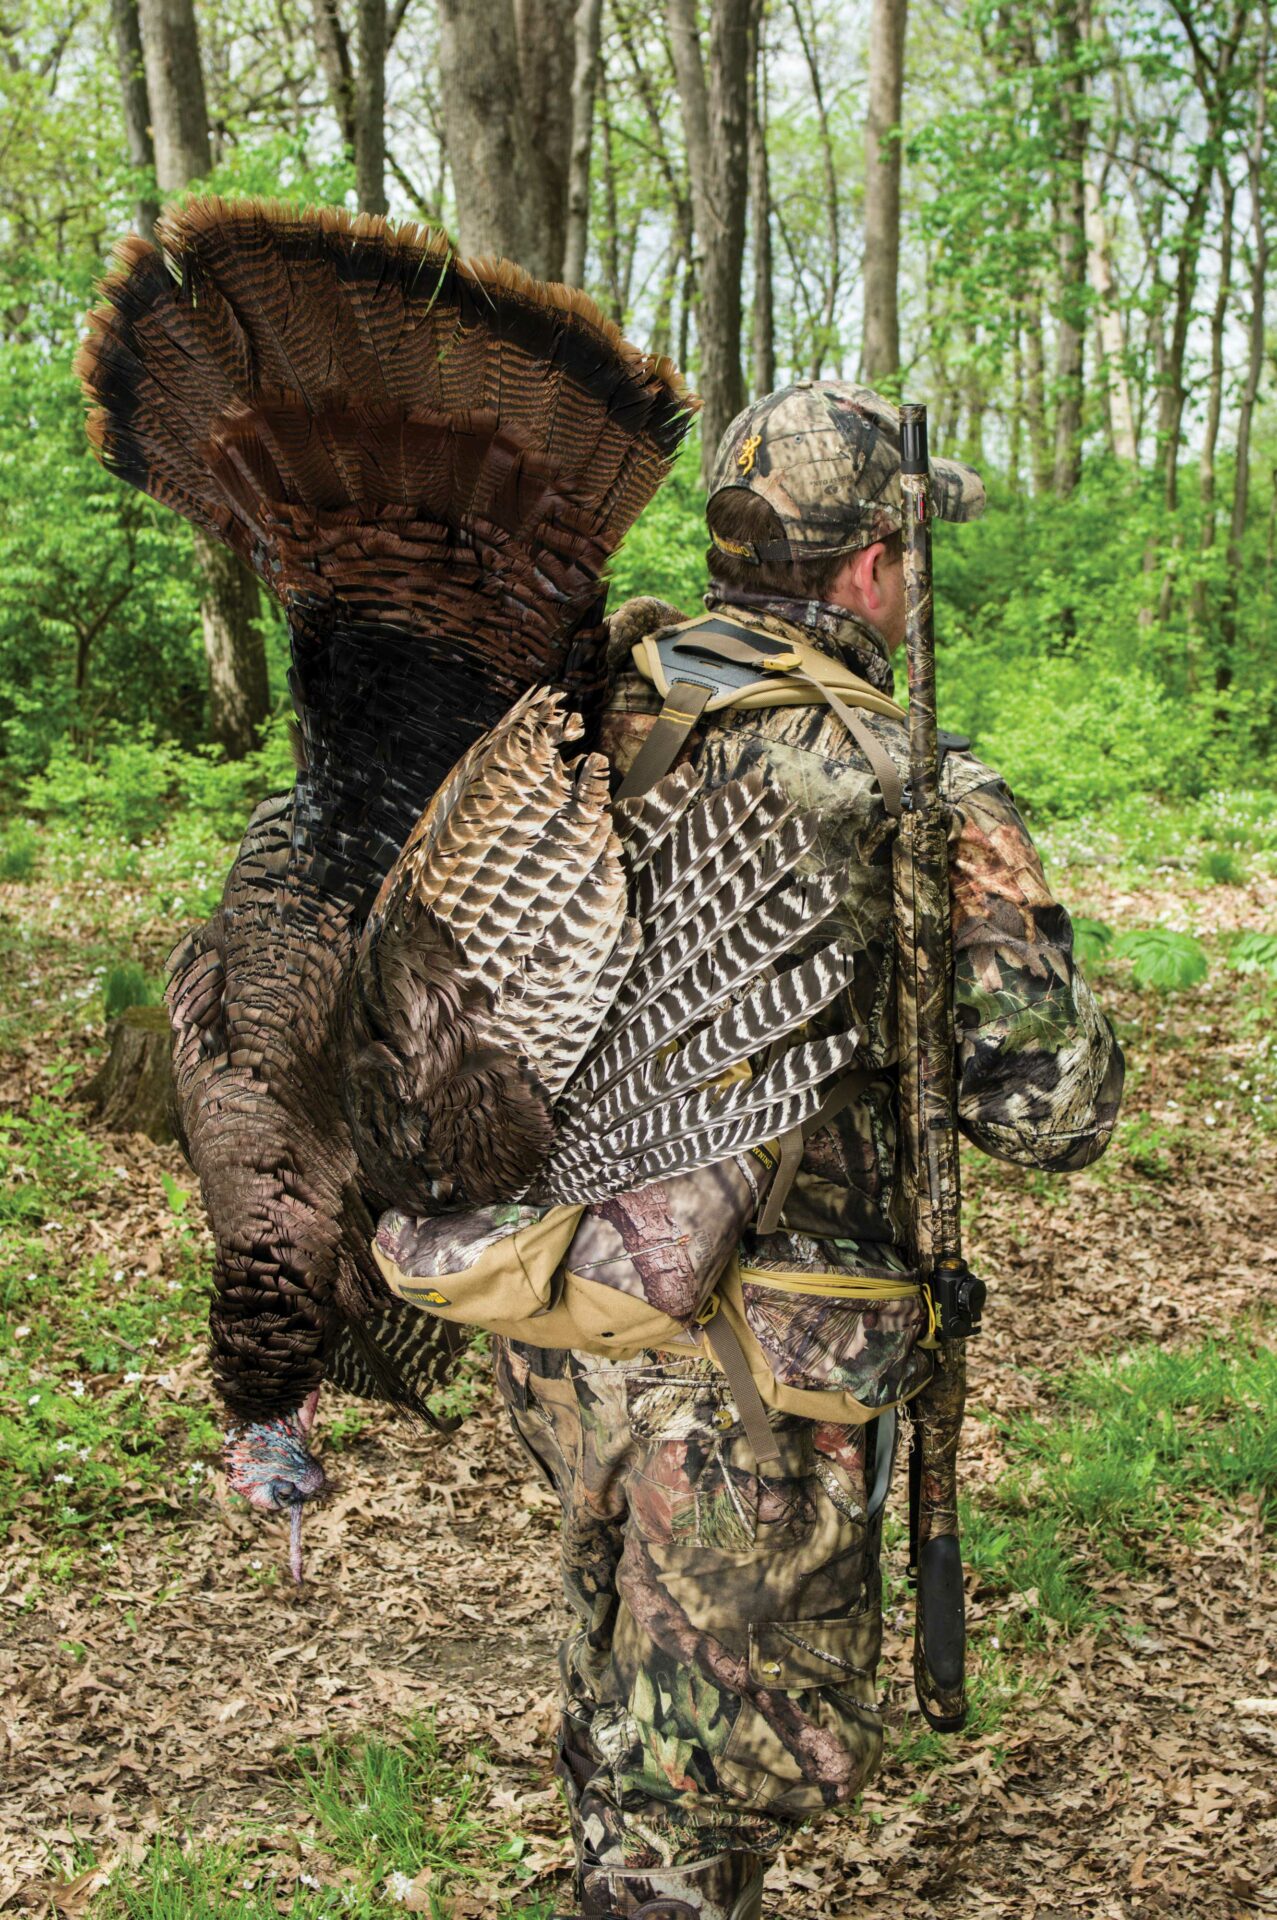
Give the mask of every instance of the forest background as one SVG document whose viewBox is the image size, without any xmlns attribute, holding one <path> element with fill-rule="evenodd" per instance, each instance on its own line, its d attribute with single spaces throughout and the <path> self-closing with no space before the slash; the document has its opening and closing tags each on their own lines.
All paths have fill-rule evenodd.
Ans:
<svg viewBox="0 0 1277 1920">
<path fill-rule="evenodd" d="M 245 572 L 93 461 L 71 361 L 113 241 L 188 190 L 391 211 L 587 288 L 635 341 L 675 357 L 705 398 L 701 429 L 613 564 L 614 597 L 656 592 L 694 611 L 703 582 L 703 453 L 744 400 L 795 377 L 849 377 L 930 405 L 933 447 L 979 465 L 991 497 L 984 521 L 936 538 L 941 717 L 1008 777 L 1075 917 L 1079 947 L 1129 1053 L 1128 1102 L 1110 1158 L 1068 1184 L 978 1162 L 966 1174 L 975 1250 L 1004 1288 L 980 1361 L 966 1532 L 974 1642 L 972 1731 L 947 1750 L 907 1715 L 907 1679 L 887 1680 L 891 1759 L 854 1839 L 798 1840 L 768 1879 L 780 1914 L 996 1916 L 1269 1912 L 1277 1871 L 1273 1670 L 1259 1624 L 1272 1579 L 1277 943 L 1277 660 L 1273 645 L 1277 459 L 1269 285 L 1275 161 L 1271 0 L 658 0 L 0 0 L 0 1502 L 5 1730 L 13 1766 L 0 1785 L 0 1901 L 74 1920 L 87 1901 L 154 1920 L 409 1909 L 542 1914 L 562 1855 L 562 1820 L 544 1772 L 554 1607 L 552 1514 L 511 1472 L 477 1372 L 457 1388 L 472 1418 L 443 1458 L 352 1403 L 326 1429 L 344 1489 L 316 1524 L 308 1598 L 278 1589 L 275 1547 L 226 1503 L 201 1340 L 207 1250 L 181 1157 L 75 1102 L 122 1012 L 158 997 L 167 947 L 214 904 L 250 805 L 289 778 L 285 625 Z"/>
<path fill-rule="evenodd" d="M 930 402 L 934 445 L 975 461 L 990 481 L 988 518 L 939 552 L 946 721 L 969 731 L 1036 813 L 1062 815 L 1145 791 L 1187 801 L 1224 786 L 1264 784 L 1277 744 L 1277 671 L 1272 648 L 1277 447 L 1266 324 L 1272 197 L 1270 6 L 1234 0 L 1097 0 L 1044 7 L 889 0 L 718 0 L 702 19 L 693 0 L 647 9 L 630 0 L 393 0 L 238 0 L 201 11 L 188 0 L 37 0 L 4 19 L 0 98 L 0 786 L 6 805 L 79 803 L 85 774 L 151 741 L 168 773 L 210 742 L 242 757 L 285 703 L 282 620 L 238 569 L 196 545 L 187 526 L 103 476 L 87 450 L 71 357 L 113 240 L 131 225 L 149 234 L 163 199 L 194 187 L 390 211 L 447 226 L 466 252 L 496 251 L 587 288 L 632 337 L 677 360 L 702 391 L 707 445 L 748 397 L 797 376 L 856 378 Z M 616 564 L 617 594 L 641 588 L 693 606 L 703 580 L 697 443 Z"/>
</svg>

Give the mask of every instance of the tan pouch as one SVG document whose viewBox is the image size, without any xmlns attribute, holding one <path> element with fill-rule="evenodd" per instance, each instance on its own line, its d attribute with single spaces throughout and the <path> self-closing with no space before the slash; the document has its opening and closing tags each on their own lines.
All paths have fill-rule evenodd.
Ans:
<svg viewBox="0 0 1277 1920">
<path fill-rule="evenodd" d="M 710 1320 L 720 1315 L 765 1409 L 840 1424 L 861 1424 L 918 1393 L 931 1376 L 934 1333 L 924 1292 L 908 1274 L 867 1277 L 833 1273 L 785 1273 L 731 1264 L 692 1330 L 638 1296 L 576 1274 L 564 1263 L 584 1208 L 563 1205 L 537 1219 L 531 1209 L 491 1209 L 484 1232 L 467 1242 L 428 1222 L 429 1243 L 413 1256 L 411 1239 L 403 1256 L 419 1271 L 407 1272 L 384 1246 L 374 1242 L 373 1253 L 391 1292 L 428 1312 L 536 1346 L 575 1349 L 625 1360 L 650 1349 L 700 1352 L 721 1367 L 721 1327 L 712 1341 L 705 1331 Z"/>
</svg>

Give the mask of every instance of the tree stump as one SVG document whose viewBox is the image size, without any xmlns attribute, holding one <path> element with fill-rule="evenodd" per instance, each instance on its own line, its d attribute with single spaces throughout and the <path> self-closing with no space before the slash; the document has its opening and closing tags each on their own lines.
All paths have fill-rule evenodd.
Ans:
<svg viewBox="0 0 1277 1920">
<path fill-rule="evenodd" d="M 174 1140 L 171 1110 L 173 1087 L 170 1053 L 171 1033 L 167 1010 L 162 1006 L 138 1006 L 125 1009 L 111 1025 L 109 1054 L 98 1071 L 84 1087 L 80 1096 L 90 1107 L 95 1117 L 111 1131 L 139 1132 L 161 1145 Z"/>
</svg>

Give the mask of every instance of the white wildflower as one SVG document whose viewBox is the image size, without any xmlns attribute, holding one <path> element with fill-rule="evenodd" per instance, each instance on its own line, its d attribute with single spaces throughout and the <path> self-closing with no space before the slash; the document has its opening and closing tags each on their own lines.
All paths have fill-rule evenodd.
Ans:
<svg viewBox="0 0 1277 1920">
<path fill-rule="evenodd" d="M 400 1903 L 405 1902 L 413 1886 L 412 1878 L 400 1870 L 394 1870 L 388 1875 L 385 1885 L 388 1896 Z"/>
<path fill-rule="evenodd" d="M 15 1339 L 22 1339 L 28 1337 L 31 1332 L 30 1326 L 26 1324 L 22 1324 L 15 1328 L 14 1333 Z"/>
<path fill-rule="evenodd" d="M 66 1473 L 60 1473 L 54 1476 L 54 1484 L 74 1485 L 74 1476 Z"/>
<path fill-rule="evenodd" d="M 83 1397 L 86 1390 L 84 1381 L 77 1378 L 68 1382 L 68 1389 L 73 1396 L 77 1398 Z"/>
<path fill-rule="evenodd" d="M 313 1890 L 320 1890 L 321 1883 L 318 1877 L 303 1871 L 298 1873 L 297 1878 L 299 1884 Z"/>
<path fill-rule="evenodd" d="M 131 1385 L 139 1383 L 143 1377 L 142 1372 L 133 1370 L 125 1373 L 123 1377 L 124 1384 Z"/>
</svg>

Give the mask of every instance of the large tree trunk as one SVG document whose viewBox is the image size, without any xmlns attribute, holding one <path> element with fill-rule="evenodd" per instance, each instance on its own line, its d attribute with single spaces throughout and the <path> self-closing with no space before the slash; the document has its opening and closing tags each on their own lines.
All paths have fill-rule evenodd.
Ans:
<svg viewBox="0 0 1277 1920">
<path fill-rule="evenodd" d="M 526 129 L 517 108 L 518 45 L 513 0 L 487 0 L 476 6 L 469 0 L 439 0 L 440 48 L 444 133 L 454 185 L 459 243 L 463 254 L 499 254 L 526 264 L 534 248 L 526 183 L 531 170 Z"/>
<path fill-rule="evenodd" d="M 1055 457 L 1053 475 L 1054 492 L 1063 497 L 1072 492 L 1080 479 L 1087 263 L 1083 160 L 1086 125 L 1080 58 L 1080 19 L 1076 0 L 1063 0 L 1056 6 L 1056 45 L 1061 72 L 1058 84 L 1060 144 L 1056 179 L 1059 295 L 1057 319 Z"/>
<path fill-rule="evenodd" d="M 231 758 L 242 757 L 257 744 L 257 729 L 267 719 L 269 704 L 264 645 L 256 621 L 259 603 L 256 579 L 228 550 L 197 534 L 195 548 L 202 575 L 201 617 L 209 674 L 209 728 Z M 193 0 L 140 0 L 140 18 L 158 185 L 165 195 L 175 194 L 210 171 L 209 127 Z"/>
<path fill-rule="evenodd" d="M 741 285 L 745 239 L 748 168 L 747 108 L 750 0 L 710 0 L 707 81 L 694 0 L 667 0 L 675 76 L 681 103 L 691 183 L 699 267 L 700 388 L 702 399 L 702 478 L 707 484 L 718 442 L 744 401 L 741 361 Z"/>
<path fill-rule="evenodd" d="M 872 0 L 869 47 L 868 104 L 865 134 L 864 317 L 861 372 L 867 384 L 890 380 L 899 372 L 900 356 L 898 306 L 901 169 L 901 119 L 907 0 Z"/>
<path fill-rule="evenodd" d="M 529 167 L 523 183 L 528 200 L 531 253 L 522 263 L 540 279 L 561 280 L 564 275 L 570 153 L 573 131 L 573 107 L 575 0 L 515 0 L 518 61 L 516 109 L 526 127 Z"/>
<path fill-rule="evenodd" d="M 353 87 L 355 164 L 357 201 L 360 211 L 383 215 L 388 210 L 385 189 L 385 70 L 387 47 L 386 0 L 357 0 L 357 64 Z"/>
<path fill-rule="evenodd" d="M 140 174 L 155 175 L 155 158 L 137 0 L 111 0 L 111 14 L 127 141 L 131 165 Z M 143 189 L 135 202 L 135 223 L 138 233 L 149 242 L 155 244 L 155 225 L 159 212 L 158 200 Z"/>
<path fill-rule="evenodd" d="M 748 153 L 750 210 L 749 217 L 753 256 L 753 296 L 751 332 L 752 384 L 755 397 L 763 397 L 775 388 L 775 350 L 770 181 L 767 145 L 766 73 L 764 42 L 765 0 L 754 0 L 751 22 L 751 51 L 749 61 L 749 110 Z"/>
<path fill-rule="evenodd" d="M 589 230 L 589 196 L 595 96 L 598 74 L 603 0 L 578 0 L 574 29 L 574 51 L 571 100 L 571 136 L 568 172 L 567 216 L 562 278 L 570 286 L 584 286 Z"/>
<path fill-rule="evenodd" d="M 211 160 L 208 118 L 193 0 L 140 0 L 139 12 L 158 181 L 162 194 L 176 194 L 210 171 Z"/>
</svg>

